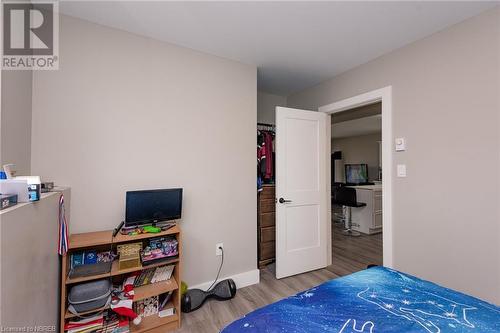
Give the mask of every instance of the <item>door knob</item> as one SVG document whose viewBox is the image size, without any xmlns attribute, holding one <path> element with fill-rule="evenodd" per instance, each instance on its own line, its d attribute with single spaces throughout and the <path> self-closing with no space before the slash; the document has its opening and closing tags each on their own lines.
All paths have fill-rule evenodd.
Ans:
<svg viewBox="0 0 500 333">
<path fill-rule="evenodd" d="M 279 203 L 284 204 L 282 203 L 286 203 L 293 202 L 291 200 L 287 200 L 283 198 L 279 198 Z"/>
</svg>

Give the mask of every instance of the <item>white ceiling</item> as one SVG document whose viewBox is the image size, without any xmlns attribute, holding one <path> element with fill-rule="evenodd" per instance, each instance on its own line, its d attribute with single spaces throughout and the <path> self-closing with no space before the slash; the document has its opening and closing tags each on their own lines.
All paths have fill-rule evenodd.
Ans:
<svg viewBox="0 0 500 333">
<path fill-rule="evenodd" d="M 337 123 L 332 124 L 332 138 L 336 139 L 341 138 L 364 135 L 379 133 L 381 133 L 382 129 L 382 116 L 380 115 L 371 116 Z"/>
<path fill-rule="evenodd" d="M 269 93 L 287 95 L 322 82 L 336 75 L 477 14 L 498 4 L 497 2 L 351 2 L 222 2 L 105 1 L 65 1 L 60 3 L 60 11 L 68 15 L 223 57 L 258 66 L 258 89 Z"/>
</svg>

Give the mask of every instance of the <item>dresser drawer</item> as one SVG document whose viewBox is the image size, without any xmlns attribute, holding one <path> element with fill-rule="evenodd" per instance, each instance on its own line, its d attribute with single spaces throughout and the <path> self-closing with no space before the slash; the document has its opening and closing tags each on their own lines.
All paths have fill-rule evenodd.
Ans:
<svg viewBox="0 0 500 333">
<path fill-rule="evenodd" d="M 275 187 L 273 186 L 263 186 L 263 190 L 259 193 L 260 199 L 266 200 L 264 199 L 270 199 L 274 200 L 275 198 Z"/>
<path fill-rule="evenodd" d="M 271 213 L 263 213 L 259 215 L 259 227 L 274 227 L 275 225 L 275 213 L 273 212 Z"/>
<path fill-rule="evenodd" d="M 268 227 L 264 228 L 261 228 L 260 235 L 260 242 L 263 243 L 273 241 L 275 240 L 275 227 Z"/>
<path fill-rule="evenodd" d="M 275 242 L 273 241 L 273 242 L 260 243 L 260 256 L 259 260 L 273 259 L 275 256 Z"/>
<path fill-rule="evenodd" d="M 260 200 L 259 204 L 260 208 L 259 209 L 260 213 L 270 213 L 275 212 L 275 200 L 273 199 L 271 200 Z"/>
</svg>

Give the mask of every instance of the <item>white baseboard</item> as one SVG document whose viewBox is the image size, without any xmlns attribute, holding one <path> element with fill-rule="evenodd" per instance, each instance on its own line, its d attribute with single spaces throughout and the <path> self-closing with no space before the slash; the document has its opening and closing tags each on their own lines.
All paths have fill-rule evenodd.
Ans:
<svg viewBox="0 0 500 333">
<path fill-rule="evenodd" d="M 238 289 L 255 284 L 258 284 L 260 281 L 260 271 L 257 269 L 237 274 L 231 276 L 227 276 L 219 278 L 219 281 L 230 278 L 234 280 L 236 285 Z M 210 287 L 213 281 L 208 281 L 210 282 L 205 282 L 197 285 L 189 286 L 189 289 L 200 289 L 205 290 Z"/>
</svg>

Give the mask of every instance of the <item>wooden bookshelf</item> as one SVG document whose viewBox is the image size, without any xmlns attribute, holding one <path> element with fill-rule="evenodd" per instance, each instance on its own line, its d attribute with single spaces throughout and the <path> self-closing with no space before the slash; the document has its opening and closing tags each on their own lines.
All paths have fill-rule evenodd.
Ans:
<svg viewBox="0 0 500 333">
<path fill-rule="evenodd" d="M 110 244 L 112 237 L 112 231 L 101 231 L 99 232 L 94 232 L 74 234 L 70 235 L 69 240 L 69 249 L 73 250 L 96 246 L 101 245 L 106 245 Z"/>
<path fill-rule="evenodd" d="M 180 328 L 181 324 L 180 290 L 181 272 L 181 259 L 182 251 L 181 230 L 179 226 L 175 226 L 167 230 L 154 234 L 142 234 L 131 236 L 119 234 L 112 238 L 112 231 L 104 231 L 74 234 L 69 237 L 69 251 L 62 259 L 61 290 L 60 332 L 64 333 L 64 325 L 67 320 L 78 317 L 68 311 L 67 295 L 73 285 L 88 281 L 109 278 L 116 282 L 122 280 L 131 273 L 146 269 L 169 265 L 175 265 L 172 277 L 168 280 L 141 286 L 134 288 L 134 302 L 154 296 L 173 291 L 171 303 L 175 309 L 174 315 L 162 318 L 157 315 L 142 318 L 140 325 L 130 324 L 130 331 L 136 333 L 148 332 L 149 333 L 164 332 Z M 147 239 L 165 236 L 175 236 L 178 242 L 179 256 L 171 259 L 144 266 L 119 270 L 117 259 L 112 264 L 111 271 L 108 273 L 70 279 L 68 276 L 70 268 L 70 257 L 71 253 L 89 249 L 111 249 L 116 253 L 116 245 L 131 242 L 147 241 Z M 84 314 L 90 314 L 102 311 L 108 308 L 106 307 L 85 312 Z"/>
<path fill-rule="evenodd" d="M 132 325 L 130 327 L 130 332 L 133 333 L 149 332 L 153 330 L 160 332 L 164 332 L 168 330 L 177 329 L 176 323 L 181 321 L 178 313 L 175 313 L 174 315 L 162 318 L 158 316 L 150 316 L 142 318 L 142 320 L 140 324 L 136 326 Z"/>
<path fill-rule="evenodd" d="M 134 289 L 134 301 L 137 301 L 161 294 L 169 292 L 174 290 L 178 290 L 179 286 L 176 281 L 174 277 L 166 281 L 159 282 L 146 285 L 138 287 Z"/>
<path fill-rule="evenodd" d="M 104 278 L 115 276 L 122 275 L 139 271 L 146 269 L 175 264 L 179 262 L 178 257 L 173 259 L 164 261 L 158 263 L 152 264 L 145 266 L 136 267 L 125 269 L 119 269 L 117 261 L 113 261 L 111 271 L 107 273 L 85 277 L 71 278 L 67 277 L 65 283 L 68 285 L 73 284 Z"/>
<path fill-rule="evenodd" d="M 108 305 L 106 306 L 105 306 L 95 310 L 87 311 L 80 313 L 81 316 L 84 316 L 88 314 L 92 314 L 93 313 L 102 311 L 110 308 L 110 306 Z M 79 316 L 69 312 L 69 310 L 66 310 L 65 317 L 65 319 L 77 318 Z"/>
<path fill-rule="evenodd" d="M 108 278 L 111 276 L 110 273 L 103 273 L 105 274 L 101 274 L 89 276 L 84 277 L 72 278 L 67 277 L 65 282 L 67 285 L 70 284 L 77 284 L 83 282 L 100 279 L 104 278 Z"/>
<path fill-rule="evenodd" d="M 157 263 L 139 267 L 133 268 L 122 269 L 120 270 L 118 266 L 118 262 L 117 261 L 113 262 L 111 270 L 110 275 L 113 276 L 121 275 L 130 273 L 143 270 L 145 269 L 158 267 L 162 266 L 175 264 L 179 262 L 179 261 L 178 257 L 174 259 L 168 260 Z"/>
<path fill-rule="evenodd" d="M 120 234 L 120 233 L 115 236 L 113 241 L 116 245 L 116 243 L 121 243 L 130 242 L 132 237 L 134 241 L 135 241 L 152 238 L 155 237 L 159 237 L 171 235 L 175 235 L 180 233 L 180 227 L 176 225 L 168 230 L 153 234 L 141 234 L 133 236 L 124 235 Z"/>
</svg>

